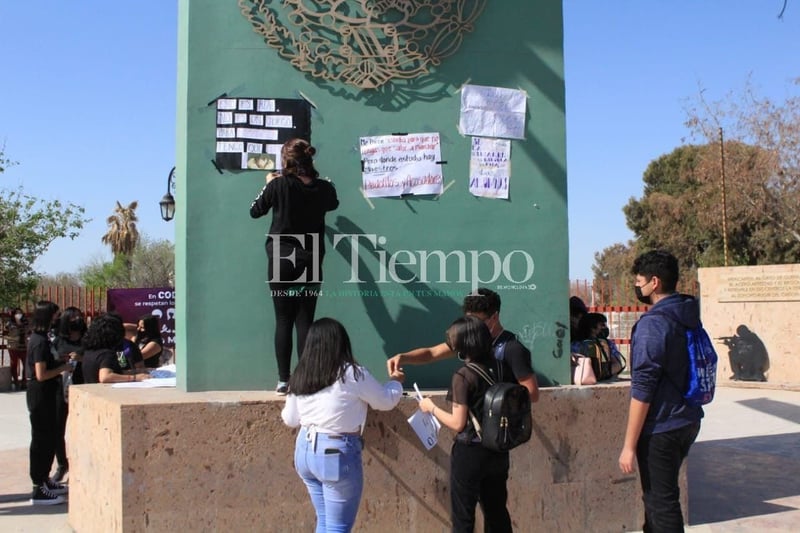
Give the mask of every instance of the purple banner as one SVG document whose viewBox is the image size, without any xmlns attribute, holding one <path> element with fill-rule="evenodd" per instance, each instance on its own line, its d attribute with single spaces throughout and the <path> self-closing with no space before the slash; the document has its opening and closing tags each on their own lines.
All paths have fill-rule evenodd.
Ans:
<svg viewBox="0 0 800 533">
<path fill-rule="evenodd" d="M 159 288 L 107 289 L 107 311 L 119 314 L 125 322 L 136 323 L 144 315 L 153 315 L 159 317 L 159 324 L 164 346 L 174 349 L 175 325 L 175 289 L 170 287 Z"/>
</svg>

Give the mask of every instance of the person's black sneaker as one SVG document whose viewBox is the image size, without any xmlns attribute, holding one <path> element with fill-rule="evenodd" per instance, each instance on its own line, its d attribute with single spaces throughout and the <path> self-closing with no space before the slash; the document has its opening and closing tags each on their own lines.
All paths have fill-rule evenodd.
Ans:
<svg viewBox="0 0 800 533">
<path fill-rule="evenodd" d="M 42 486 L 47 488 L 47 490 L 57 495 L 67 494 L 68 489 L 65 485 L 55 482 L 51 480 L 47 480 Z"/>
<path fill-rule="evenodd" d="M 34 487 L 32 497 L 30 501 L 31 505 L 56 505 L 66 503 L 64 496 L 53 493 L 47 486 L 47 483 Z"/>
<path fill-rule="evenodd" d="M 51 482 L 58 483 L 62 482 L 69 469 L 67 465 L 59 465 L 54 475 L 50 479 Z"/>
<path fill-rule="evenodd" d="M 285 395 L 289 392 L 288 383 L 283 381 L 280 381 L 277 386 L 276 389 L 276 393 L 279 395 Z"/>
</svg>

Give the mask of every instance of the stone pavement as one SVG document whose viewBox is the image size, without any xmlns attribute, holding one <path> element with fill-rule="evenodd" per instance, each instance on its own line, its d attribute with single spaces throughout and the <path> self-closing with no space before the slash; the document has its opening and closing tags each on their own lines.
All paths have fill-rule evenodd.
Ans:
<svg viewBox="0 0 800 533">
<path fill-rule="evenodd" d="M 800 532 L 800 388 L 778 390 L 764 388 L 718 387 L 715 401 L 706 408 L 706 417 L 697 443 L 693 446 L 689 459 L 689 509 L 691 526 L 686 530 L 694 532 Z M 72 532 L 67 520 L 67 506 L 33 507 L 28 504 L 31 488 L 27 472 L 30 432 L 24 392 L 0 393 L 0 482 L 0 529 L 3 533 L 22 532 Z"/>
</svg>

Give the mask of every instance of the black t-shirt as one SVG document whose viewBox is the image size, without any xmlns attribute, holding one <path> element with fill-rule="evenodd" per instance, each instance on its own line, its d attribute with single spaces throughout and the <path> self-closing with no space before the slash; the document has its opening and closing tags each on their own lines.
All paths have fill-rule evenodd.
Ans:
<svg viewBox="0 0 800 533">
<path fill-rule="evenodd" d="M 470 412 L 476 416 L 482 411 L 485 392 L 490 386 L 488 382 L 478 375 L 478 373 L 470 368 L 466 364 L 454 373 L 451 381 L 451 385 L 446 398 L 449 402 L 467 406 Z M 465 428 L 455 436 L 457 441 L 466 443 L 479 442 L 469 414 Z M 493 379 L 497 379 L 495 370 L 479 364 L 482 370 L 490 375 Z"/>
<path fill-rule="evenodd" d="M 100 349 L 98 350 L 87 350 L 84 354 L 82 364 L 82 369 L 84 382 L 88 384 L 95 383 L 99 383 L 99 373 L 100 369 L 105 368 L 111 369 L 111 371 L 118 374 L 122 374 L 123 372 L 118 359 L 118 355 L 116 351 L 112 349 Z"/>
<path fill-rule="evenodd" d="M 27 376 L 31 379 L 35 379 L 35 363 L 40 362 L 46 363 L 46 369 L 49 370 L 57 368 L 62 365 L 55 358 L 52 351 L 51 343 L 46 334 L 34 332 L 30 337 L 27 348 L 26 367 Z"/>
<path fill-rule="evenodd" d="M 528 378 L 534 374 L 532 366 L 530 351 L 517 339 L 515 334 L 507 330 L 503 330 L 493 342 L 493 347 L 496 358 L 502 361 L 502 365 L 499 369 L 501 372 L 501 380 L 505 382 L 518 382 L 522 379 Z"/>
<path fill-rule="evenodd" d="M 324 243 L 325 213 L 337 208 L 339 203 L 335 188 L 329 181 L 314 178 L 309 184 L 305 184 L 295 175 L 284 175 L 273 180 L 264 187 L 252 204 L 250 210 L 251 217 L 256 218 L 266 215 L 272 208 L 273 216 L 266 244 L 266 250 L 269 258 L 268 265 L 270 283 L 300 283 L 299 278 L 306 273 L 305 283 L 322 280 L 321 264 L 325 251 Z M 273 238 L 279 238 L 279 248 L 280 254 L 279 273 L 273 272 Z M 302 235 L 302 241 L 286 235 Z"/>
<path fill-rule="evenodd" d="M 52 343 L 52 349 L 58 359 L 65 361 L 69 360 L 68 355 L 73 352 L 81 355 L 85 352 L 79 340 L 77 341 L 72 341 L 68 338 L 57 336 Z M 83 384 L 82 369 L 82 365 L 79 361 L 72 370 L 72 384 Z"/>
<path fill-rule="evenodd" d="M 137 339 L 139 351 L 139 358 L 143 357 L 141 350 L 150 342 L 156 342 L 159 346 L 161 348 L 158 353 L 144 359 L 144 364 L 146 368 L 158 368 L 161 363 L 161 355 L 163 351 L 163 339 L 159 337 L 154 339 L 146 338 L 141 340 Z"/>
</svg>

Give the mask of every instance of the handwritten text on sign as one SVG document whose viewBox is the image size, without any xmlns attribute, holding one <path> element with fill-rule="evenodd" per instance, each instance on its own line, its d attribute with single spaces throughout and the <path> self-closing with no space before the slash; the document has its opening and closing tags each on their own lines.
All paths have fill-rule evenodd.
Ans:
<svg viewBox="0 0 800 533">
<path fill-rule="evenodd" d="M 524 139 L 525 135 L 526 93 L 520 90 L 472 85 L 463 85 L 461 95 L 461 109 L 459 125 L 459 130 L 463 135 L 503 138 Z"/>
<path fill-rule="evenodd" d="M 470 175 L 469 190 L 474 196 L 505 199 L 509 198 L 510 158 L 511 141 L 502 139 L 494 139 L 478 137 L 473 137 L 472 142 L 470 162 Z"/>
<path fill-rule="evenodd" d="M 410 194 L 422 195 L 429 194 L 441 194 L 443 187 L 443 179 L 441 167 L 440 140 L 438 133 L 422 133 L 417 134 L 364 137 L 360 138 L 360 149 L 363 168 L 362 174 L 364 194 L 368 197 L 389 197 Z"/>
</svg>

